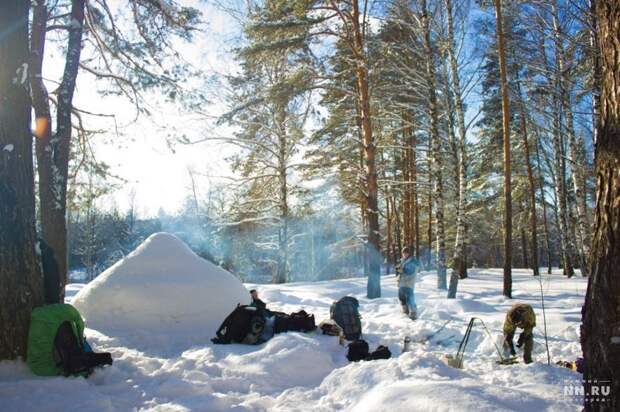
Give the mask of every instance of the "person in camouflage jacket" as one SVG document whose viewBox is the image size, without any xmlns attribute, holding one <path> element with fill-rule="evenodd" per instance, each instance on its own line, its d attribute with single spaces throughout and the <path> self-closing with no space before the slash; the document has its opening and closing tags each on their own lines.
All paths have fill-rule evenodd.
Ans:
<svg viewBox="0 0 620 412">
<path fill-rule="evenodd" d="M 532 363 L 533 335 L 533 330 L 536 325 L 536 317 L 534 311 L 530 305 L 521 303 L 522 304 L 516 304 L 507 312 L 503 328 L 504 338 L 503 346 L 505 351 L 509 351 L 512 356 L 516 355 L 513 340 L 517 328 L 524 329 L 518 338 L 517 347 L 524 346 L 524 363 Z"/>
</svg>

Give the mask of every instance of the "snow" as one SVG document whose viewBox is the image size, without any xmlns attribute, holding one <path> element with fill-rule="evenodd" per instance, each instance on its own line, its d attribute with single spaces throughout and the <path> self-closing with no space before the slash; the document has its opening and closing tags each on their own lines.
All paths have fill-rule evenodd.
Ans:
<svg viewBox="0 0 620 412">
<path fill-rule="evenodd" d="M 346 294 L 360 299 L 364 337 L 373 351 L 379 344 L 387 345 L 392 353 L 392 359 L 353 363 L 346 361 L 346 348 L 339 345 L 337 337 L 293 332 L 278 335 L 262 345 L 213 345 L 207 338 L 189 343 L 174 338 L 174 333 L 156 333 L 146 327 L 152 321 L 143 310 L 137 319 L 132 313 L 120 312 L 114 326 L 126 326 L 112 330 L 110 322 L 84 307 L 106 310 L 119 304 L 134 308 L 162 306 L 160 312 L 175 311 L 162 296 L 159 282 L 176 289 L 175 278 L 159 267 L 168 261 L 158 254 L 171 251 L 141 247 L 122 266 L 106 271 L 107 278 L 102 280 L 114 293 L 105 296 L 113 301 L 105 303 L 94 293 L 102 286 L 90 285 L 82 288 L 73 302 L 83 301 L 82 312 L 87 318 L 87 337 L 96 350 L 111 351 L 115 364 L 98 371 L 89 378 L 36 378 L 18 361 L 0 363 L 0 396 L 3 410 L 176 411 L 483 411 L 578 411 L 581 400 L 564 394 L 566 383 L 579 384 L 582 375 L 546 362 L 539 281 L 525 271 L 513 271 L 514 299 L 502 298 L 502 269 L 471 270 L 469 278 L 459 282 L 458 299 L 446 301 L 444 292 L 436 291 L 436 272 L 422 272 L 416 291 L 420 319 L 412 321 L 400 313 L 395 276 L 382 276 L 382 298 L 371 300 L 365 299 L 366 279 L 358 278 L 312 283 L 296 283 L 281 285 L 245 285 L 247 289 L 255 288 L 271 309 L 289 312 L 302 309 L 315 314 L 317 323 L 329 317 L 329 304 Z M 580 277 L 567 279 L 556 273 L 542 276 L 552 362 L 576 359 L 580 354 L 579 333 L 580 313 L 587 281 Z M 494 343 L 500 343 L 503 319 L 508 308 L 516 302 L 526 302 L 534 307 L 537 317 L 533 365 L 498 366 Z M 462 370 L 449 367 L 441 360 L 447 352 L 454 355 L 471 316 L 481 317 L 494 335 L 490 339 L 479 325 L 473 329 Z M 131 276 L 129 268 L 154 271 L 155 289 L 148 276 Z M 132 341 L 130 326 L 149 332 L 143 341 Z M 414 341 L 409 352 L 401 353 L 403 338 L 408 335 Z M 417 343 L 449 321 L 444 329 L 426 343 Z M 109 273 L 123 274 L 129 279 L 114 279 Z M 138 267 L 128 265 L 130 259 L 137 259 Z M 145 289 L 128 294 L 124 289 Z M 186 288 L 182 280 L 177 287 Z"/>
<path fill-rule="evenodd" d="M 22 63 L 22 65 L 20 65 L 16 71 L 16 77 L 14 77 L 12 82 L 16 85 L 26 85 L 26 82 L 28 78 L 28 63 Z"/>
<path fill-rule="evenodd" d="M 4 146 L 3 151 L 9 152 L 9 153 L 13 151 L 14 149 L 14 145 L 12 144 L 8 144 Z"/>
<path fill-rule="evenodd" d="M 72 303 L 74 299 L 78 292 L 84 288 L 87 284 L 83 283 L 71 283 L 66 285 L 65 290 L 65 302 L 68 303 Z"/>
<path fill-rule="evenodd" d="M 176 339 L 179 344 L 184 343 L 186 347 L 203 342 L 214 336 L 223 319 L 240 303 L 247 304 L 251 301 L 249 292 L 238 279 L 225 270 L 197 256 L 188 246 L 175 236 L 167 233 L 157 233 L 152 235 L 127 256 L 109 268 L 77 293 L 72 302 L 85 319 L 89 327 L 109 336 L 122 336 L 124 341 L 140 348 L 159 342 L 162 349 L 170 349 L 169 339 Z"/>
</svg>

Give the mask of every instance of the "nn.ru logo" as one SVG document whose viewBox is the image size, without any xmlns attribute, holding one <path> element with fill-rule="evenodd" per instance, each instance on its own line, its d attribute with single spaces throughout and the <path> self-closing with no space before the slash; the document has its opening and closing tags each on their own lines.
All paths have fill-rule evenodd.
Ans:
<svg viewBox="0 0 620 412">
<path fill-rule="evenodd" d="M 591 380 L 587 381 L 581 380 L 572 380 L 568 381 L 564 381 L 564 387 L 563 394 L 569 397 L 578 398 L 580 401 L 593 403 L 598 402 L 606 402 L 610 401 L 611 387 L 611 380 Z M 590 385 L 589 391 L 586 392 L 584 384 L 587 382 Z"/>
</svg>

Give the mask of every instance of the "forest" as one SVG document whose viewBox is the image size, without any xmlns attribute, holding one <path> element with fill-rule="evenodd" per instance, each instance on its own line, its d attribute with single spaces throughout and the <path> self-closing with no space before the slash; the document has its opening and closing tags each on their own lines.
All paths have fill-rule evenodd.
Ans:
<svg viewBox="0 0 620 412">
<path fill-rule="evenodd" d="M 498 56 L 497 21 L 493 4 L 473 1 L 375 2 L 359 12 L 359 40 L 351 17 L 325 5 L 275 1 L 252 5 L 241 17 L 244 43 L 230 51 L 240 70 L 216 81 L 228 85 L 223 115 L 205 114 L 204 121 L 232 127 L 230 135 L 180 137 L 178 144 L 195 144 L 203 140 L 237 148 L 228 161 L 234 177 L 204 188 L 195 183 L 192 169 L 186 202 L 172 219 L 196 230 L 176 229 L 205 255 L 245 276 L 281 282 L 322 277 L 308 268 L 328 266 L 329 277 L 338 272 L 377 272 L 395 267 L 403 245 L 411 245 L 427 268 L 438 268 L 441 277 L 452 267 L 464 279 L 467 266 L 536 268 L 562 267 L 566 276 L 572 276 L 576 267 L 586 276 L 585 262 L 591 238 L 594 202 L 593 153 L 595 108 L 594 25 L 588 2 L 507 2 L 503 5 L 504 73 L 507 98 L 508 139 L 504 139 L 501 71 Z M 136 245 L 135 241 L 122 242 L 116 235 L 120 223 L 131 238 L 136 214 L 135 198 L 128 210 L 105 210 L 97 199 L 114 189 L 107 169 L 87 154 L 68 160 L 75 178 L 68 181 L 68 219 L 71 267 L 95 273 Z M 181 97 L 189 105 L 200 105 L 194 89 Z M 328 234 L 336 221 L 343 227 Z M 321 252 L 308 253 L 312 246 Z"/>
<path fill-rule="evenodd" d="M 130 252 L 151 234 L 163 231 L 177 235 L 200 256 L 224 268 L 246 282 L 278 284 L 366 276 L 368 299 L 382 297 L 382 276 L 398 269 L 402 247 L 409 246 L 425 270 L 435 270 L 437 287 L 453 300 L 471 268 L 503 268 L 503 288 L 496 293 L 512 298 L 512 269 L 530 269 L 533 276 L 545 276 L 558 267 L 566 278 L 588 276 L 582 343 L 593 372 L 620 365 L 619 350 L 596 347 L 597 339 L 615 340 L 617 326 L 619 198 L 618 72 L 620 5 L 614 0 L 263 0 L 233 1 L 127 0 L 6 0 L 0 6 L 0 297 L 1 360 L 25 352 L 25 329 L 31 308 L 43 300 L 38 238 L 52 249 L 59 267 L 61 291 L 71 278 L 87 282 Z M 205 164 L 187 168 L 186 197 L 177 209 L 146 215 L 134 190 L 119 207 L 115 196 L 131 183 L 99 155 L 102 147 L 131 145 L 127 123 L 157 121 L 155 107 L 171 107 L 194 120 L 193 134 L 177 134 L 172 126 L 151 137 L 168 145 L 171 155 L 180 148 L 205 152 Z M 183 53 L 195 53 L 218 29 L 208 14 L 217 12 L 239 29 L 235 40 L 219 44 L 233 69 L 225 72 L 199 66 Z M 225 146 L 227 171 L 208 176 L 209 151 Z M 121 101 L 134 120 L 119 123 Z"/>
</svg>

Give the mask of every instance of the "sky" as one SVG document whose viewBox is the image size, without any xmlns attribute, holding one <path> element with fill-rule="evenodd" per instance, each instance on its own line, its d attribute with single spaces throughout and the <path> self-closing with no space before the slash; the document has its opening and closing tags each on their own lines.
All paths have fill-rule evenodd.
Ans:
<svg viewBox="0 0 620 412">
<path fill-rule="evenodd" d="M 99 207 L 106 209 L 116 207 L 122 212 L 129 207 L 131 193 L 135 191 L 135 202 L 140 216 L 155 216 L 162 209 L 169 213 L 178 211 L 191 189 L 190 169 L 194 172 L 199 196 L 208 190 L 210 183 L 218 180 L 216 176 L 230 176 L 231 172 L 224 158 L 235 149 L 220 142 L 208 142 L 192 145 L 167 144 L 183 134 L 195 139 L 210 135 L 230 135 L 230 130 L 214 130 L 204 118 L 195 114 L 183 113 L 182 109 L 170 103 L 156 103 L 151 106 L 152 116 L 142 116 L 135 123 L 132 105 L 121 97 L 103 97 L 99 95 L 91 77 L 82 74 L 78 79 L 74 104 L 78 107 L 100 113 L 113 114 L 116 121 L 89 118 L 89 124 L 106 130 L 105 134 L 94 138 L 93 145 L 97 158 L 109 165 L 111 173 L 122 178 L 119 189 L 99 200 Z M 181 2 L 201 9 L 205 23 L 201 32 L 196 33 L 192 42 L 187 44 L 178 43 L 178 50 L 185 60 L 211 74 L 227 74 L 236 69 L 230 51 L 239 35 L 239 25 L 232 17 L 218 8 L 195 0 Z M 215 94 L 212 105 L 203 108 L 202 112 L 215 116 L 224 110 L 223 93 Z M 50 57 L 58 62 L 51 71 L 51 77 L 62 71 L 63 65 L 61 58 L 52 51 Z M 199 82 L 203 79 L 191 79 Z"/>
</svg>

